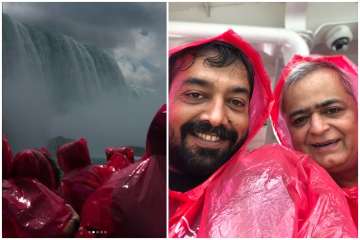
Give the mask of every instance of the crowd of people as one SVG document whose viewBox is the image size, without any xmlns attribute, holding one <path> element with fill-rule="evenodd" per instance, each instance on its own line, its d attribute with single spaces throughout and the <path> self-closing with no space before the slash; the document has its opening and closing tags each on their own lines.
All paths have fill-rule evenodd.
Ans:
<svg viewBox="0 0 360 240">
<path fill-rule="evenodd" d="M 166 123 L 166 108 L 164 104 L 159 110 L 155 116 L 148 130 L 145 154 L 138 161 L 134 161 L 134 150 L 128 147 L 106 148 L 106 164 L 92 164 L 86 140 L 82 138 L 78 140 L 65 144 L 57 149 L 57 164 L 53 164 L 49 153 L 45 148 L 24 150 L 19 152 L 13 157 L 10 145 L 7 138 L 3 137 L 3 186 L 2 195 L 3 237 L 166 237 L 165 225 L 166 221 L 165 155 Z M 61 169 L 62 177 L 56 172 Z M 150 205 L 152 210 L 148 211 Z"/>
</svg>

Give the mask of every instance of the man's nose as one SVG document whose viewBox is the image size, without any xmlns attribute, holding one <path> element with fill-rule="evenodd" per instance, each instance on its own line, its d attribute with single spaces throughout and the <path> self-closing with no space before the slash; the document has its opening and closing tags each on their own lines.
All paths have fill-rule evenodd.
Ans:
<svg viewBox="0 0 360 240">
<path fill-rule="evenodd" d="M 223 100 L 217 99 L 219 100 L 214 100 L 203 113 L 201 117 L 201 121 L 202 120 L 210 121 L 208 122 L 214 127 L 222 125 L 226 126 L 228 121 L 226 112 L 226 108 L 225 104 Z"/>
<path fill-rule="evenodd" d="M 310 119 L 310 130 L 309 128 L 310 133 L 316 135 L 320 135 L 322 134 L 329 129 L 329 125 L 324 117 L 317 113 L 313 113 Z"/>
</svg>

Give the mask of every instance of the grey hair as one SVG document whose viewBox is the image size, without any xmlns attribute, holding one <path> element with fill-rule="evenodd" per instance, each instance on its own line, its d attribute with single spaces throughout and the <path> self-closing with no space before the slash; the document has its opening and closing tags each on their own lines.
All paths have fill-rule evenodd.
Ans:
<svg viewBox="0 0 360 240">
<path fill-rule="evenodd" d="M 324 68 L 333 70 L 339 75 L 341 82 L 344 87 L 345 91 L 354 98 L 355 102 L 356 101 L 356 97 L 354 94 L 353 88 L 351 84 L 350 78 L 351 77 L 336 66 L 337 65 L 327 62 L 303 62 L 294 67 L 287 78 L 284 86 L 282 91 L 281 102 L 281 109 L 283 112 L 283 98 L 284 94 L 289 87 L 299 80 L 303 78 L 307 75 L 319 69 L 324 69 Z"/>
</svg>

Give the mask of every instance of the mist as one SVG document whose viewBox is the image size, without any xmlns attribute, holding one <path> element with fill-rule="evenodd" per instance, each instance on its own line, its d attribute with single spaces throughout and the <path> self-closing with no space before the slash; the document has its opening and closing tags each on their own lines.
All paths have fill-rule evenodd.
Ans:
<svg viewBox="0 0 360 240">
<path fill-rule="evenodd" d="M 147 129 L 154 115 L 160 106 L 166 102 L 166 50 L 163 44 L 166 40 L 166 22 L 160 23 L 159 19 L 151 15 L 146 24 L 134 19 L 134 25 L 121 23 L 115 32 L 116 21 L 115 12 L 107 16 L 103 8 L 99 8 L 100 4 L 49 4 L 37 5 L 33 3 L 4 3 L 3 26 L 5 18 L 8 23 L 3 30 L 3 135 L 7 136 L 14 152 L 27 148 L 47 146 L 51 140 L 59 136 L 70 139 L 76 139 L 83 137 L 87 139 L 91 157 L 105 157 L 104 148 L 110 146 L 134 146 L 145 147 Z M 151 10 L 151 4 L 137 4 L 117 3 L 117 10 L 126 5 L 129 12 L 147 15 L 156 10 L 161 19 L 166 19 L 166 4 L 157 4 Z M 109 31 L 103 41 L 99 41 L 99 36 L 93 33 Z M 108 19 L 92 25 L 95 16 Z M 52 20 L 51 10 L 57 9 L 57 18 Z M 76 6 L 79 11 L 77 16 L 71 9 Z M 122 33 L 133 33 L 124 38 L 120 37 Z M 70 20 L 77 22 L 71 30 Z M 115 16 L 107 27 L 110 16 Z M 151 49 L 143 48 L 151 45 Z M 75 31 L 75 35 L 68 35 Z M 133 22 L 129 17 L 128 22 Z M 140 28 L 143 23 L 144 29 Z M 79 10 L 84 7 L 84 11 Z"/>
</svg>

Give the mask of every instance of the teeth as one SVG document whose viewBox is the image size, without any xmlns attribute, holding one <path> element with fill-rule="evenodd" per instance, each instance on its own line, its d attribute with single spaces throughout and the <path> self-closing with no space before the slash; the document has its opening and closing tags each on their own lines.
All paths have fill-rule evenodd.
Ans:
<svg viewBox="0 0 360 240">
<path fill-rule="evenodd" d="M 219 141 L 220 138 L 218 136 L 214 135 L 205 134 L 201 133 L 196 133 L 197 137 L 198 137 L 204 140 L 214 142 Z"/>
<path fill-rule="evenodd" d="M 329 144 L 313 144 L 314 147 L 320 147 L 328 145 Z"/>
<path fill-rule="evenodd" d="M 335 141 L 331 141 L 323 143 L 316 143 L 312 144 L 312 146 L 317 147 L 322 147 L 327 146 L 334 143 L 338 142 L 338 140 L 333 140 Z"/>
</svg>

